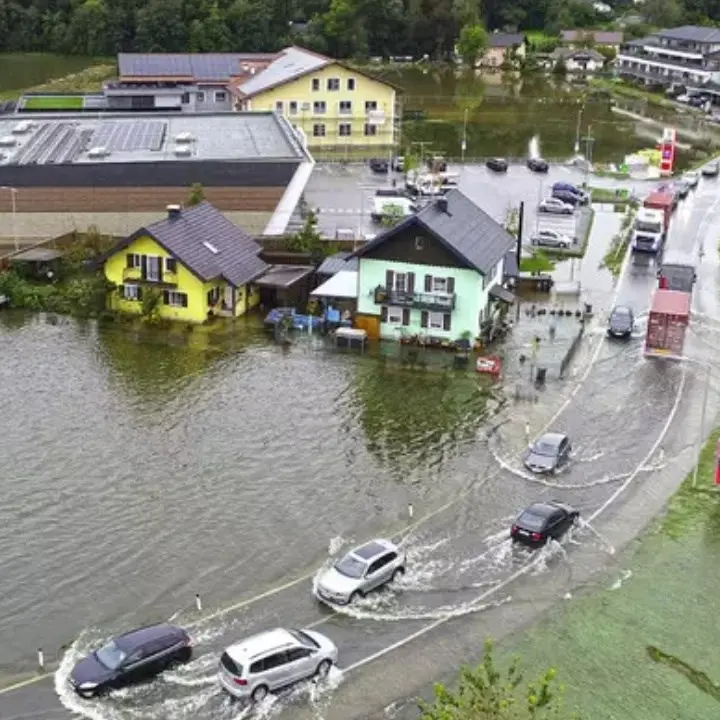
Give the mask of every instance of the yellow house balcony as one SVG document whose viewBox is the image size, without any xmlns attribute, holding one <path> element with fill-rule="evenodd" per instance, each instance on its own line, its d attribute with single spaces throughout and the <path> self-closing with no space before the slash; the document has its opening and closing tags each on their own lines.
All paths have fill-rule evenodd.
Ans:
<svg viewBox="0 0 720 720">
<path fill-rule="evenodd" d="M 375 303 L 399 307 L 405 307 L 440 312 L 452 312 L 456 307 L 456 293 L 424 293 L 389 290 L 382 286 L 377 286 L 374 295 Z"/>
<path fill-rule="evenodd" d="M 123 280 L 129 282 L 150 283 L 154 283 L 173 286 L 177 286 L 178 282 L 177 273 L 174 272 L 164 271 L 153 274 L 143 273 L 141 268 L 123 268 Z"/>
</svg>

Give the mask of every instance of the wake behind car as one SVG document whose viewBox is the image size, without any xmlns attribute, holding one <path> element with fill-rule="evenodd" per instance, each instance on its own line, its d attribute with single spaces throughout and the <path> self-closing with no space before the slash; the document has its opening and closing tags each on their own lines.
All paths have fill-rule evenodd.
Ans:
<svg viewBox="0 0 720 720">
<path fill-rule="evenodd" d="M 569 437 L 565 434 L 553 432 L 547 432 L 538 438 L 526 451 L 524 462 L 525 467 L 532 472 L 538 474 L 546 474 L 555 472 L 567 464 L 572 449 Z"/>
<path fill-rule="evenodd" d="M 324 679 L 338 659 L 338 650 L 330 639 L 318 632 L 307 629 L 303 630 L 278 628 L 254 635 L 230 646 L 221 655 L 218 676 L 221 685 L 228 693 L 239 699 L 248 699 L 255 703 L 261 702 L 269 693 L 310 678 Z"/>
<path fill-rule="evenodd" d="M 574 208 L 573 204 L 568 203 L 557 197 L 553 197 L 542 200 L 538 206 L 538 212 L 546 213 L 570 215 L 574 214 Z"/>
<path fill-rule="evenodd" d="M 608 323 L 608 334 L 610 337 L 623 338 L 629 338 L 634 328 L 634 314 L 631 308 L 624 306 L 615 306 L 612 311 Z"/>
<path fill-rule="evenodd" d="M 314 590 L 317 598 L 328 603 L 344 605 L 349 604 L 371 591 L 391 582 L 398 580 L 405 572 L 406 556 L 404 551 L 388 540 L 376 539 L 353 550 L 327 570 L 317 579 Z"/>
<path fill-rule="evenodd" d="M 549 166 L 548 162 L 541 158 L 529 158 L 527 162 L 527 167 L 532 171 L 538 173 L 547 173 L 549 170 Z"/>
<path fill-rule="evenodd" d="M 511 528 L 511 537 L 513 541 L 532 547 L 539 547 L 545 545 L 550 539 L 559 540 L 573 526 L 579 517 L 579 512 L 568 505 L 555 501 L 546 501 L 535 503 L 522 512 Z"/>
<path fill-rule="evenodd" d="M 557 231 L 548 229 L 540 231 L 531 237 L 531 244 L 540 247 L 566 249 L 571 247 L 573 243 L 573 239 Z"/>
<path fill-rule="evenodd" d="M 192 639 L 183 629 L 176 626 L 161 624 L 137 629 L 119 636 L 112 640 L 77 663 L 70 674 L 69 683 L 80 696 L 87 698 L 92 697 L 110 690 L 145 681 L 151 679 L 164 670 L 176 664 L 188 662 L 192 656 Z"/>
<path fill-rule="evenodd" d="M 495 172 L 502 173 L 507 172 L 509 166 L 508 162 L 503 158 L 491 158 L 486 161 L 486 167 L 491 170 Z"/>
</svg>

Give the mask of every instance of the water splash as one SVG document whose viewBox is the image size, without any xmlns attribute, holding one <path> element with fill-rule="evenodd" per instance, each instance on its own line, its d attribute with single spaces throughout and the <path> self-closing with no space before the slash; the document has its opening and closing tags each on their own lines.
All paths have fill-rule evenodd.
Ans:
<svg viewBox="0 0 720 720">
<path fill-rule="evenodd" d="M 578 525 L 581 530 L 587 530 L 597 538 L 610 555 L 615 555 L 615 549 L 609 541 L 595 529 L 591 523 L 579 516 L 578 521 Z"/>
<path fill-rule="evenodd" d="M 342 536 L 338 535 L 330 540 L 328 550 L 328 554 L 332 556 L 338 553 L 342 548 L 345 545 L 346 541 Z"/>
<path fill-rule="evenodd" d="M 530 140 L 528 144 L 528 155 L 530 159 L 536 159 L 541 157 L 540 152 L 540 142 L 539 135 L 534 135 Z"/>
<path fill-rule="evenodd" d="M 619 589 L 624 585 L 624 583 L 632 577 L 632 571 L 628 569 L 622 572 L 618 578 L 612 584 L 609 589 L 612 591 Z"/>
</svg>

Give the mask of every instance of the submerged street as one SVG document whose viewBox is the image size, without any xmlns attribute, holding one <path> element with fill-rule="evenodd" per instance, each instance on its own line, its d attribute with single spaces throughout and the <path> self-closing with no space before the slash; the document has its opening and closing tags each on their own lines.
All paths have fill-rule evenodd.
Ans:
<svg viewBox="0 0 720 720">
<path fill-rule="evenodd" d="M 519 629 L 599 569 L 656 514 L 692 460 L 700 422 L 705 370 L 696 363 L 651 363 L 641 356 L 646 317 L 656 269 L 628 262 L 613 297 L 594 307 L 599 316 L 577 359 L 577 370 L 563 386 L 548 385 L 535 406 L 519 401 L 499 410 L 477 378 L 447 378 L 408 372 L 373 358 L 319 351 L 308 341 L 283 352 L 250 325 L 242 337 L 185 344 L 184 338 L 136 339 L 119 329 L 12 314 L 0 315 L 1 450 L 5 463 L 0 521 L 0 575 L 9 591 L 0 595 L 0 668 L 7 678 L 32 669 L 38 646 L 61 663 L 56 676 L 0 694 L 0 715 L 9 720 L 84 717 L 100 720 L 250 717 L 223 693 L 215 678 L 218 655 L 228 643 L 273 626 L 315 627 L 338 644 L 339 666 L 326 686 L 305 685 L 264 703 L 251 716 L 337 720 L 413 716 L 406 700 L 476 658 L 483 639 Z M 77 699 L 66 685 L 67 674 L 79 656 L 121 629 L 170 618 L 189 629 L 199 644 L 193 662 L 149 685 L 88 702 Z M 720 209 L 717 181 L 702 181 L 673 217 L 669 246 L 695 254 L 702 252 L 686 354 L 699 363 L 708 361 L 720 344 L 717 237 Z M 401 583 L 334 613 L 311 597 L 312 576 L 335 554 L 379 534 L 404 542 L 409 571 Z M 535 555 L 513 551 L 507 538 L 511 521 L 523 507 L 543 497 L 575 504 L 585 521 L 564 544 Z M 520 463 L 527 420 L 534 434 L 549 425 L 572 436 L 575 456 L 569 471 L 545 481 L 527 475 Z M 614 303 L 632 305 L 640 323 L 629 343 L 606 341 L 602 319 Z M 712 382 L 708 407 L 713 408 L 719 388 Z M 203 611 L 195 610 L 195 593 L 202 594 Z"/>
</svg>

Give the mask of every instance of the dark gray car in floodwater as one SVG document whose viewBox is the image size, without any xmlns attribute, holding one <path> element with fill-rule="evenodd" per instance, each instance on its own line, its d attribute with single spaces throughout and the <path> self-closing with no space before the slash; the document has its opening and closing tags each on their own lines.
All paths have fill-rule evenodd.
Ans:
<svg viewBox="0 0 720 720">
<path fill-rule="evenodd" d="M 536 474 L 547 474 L 556 472 L 567 464 L 572 449 L 569 437 L 563 433 L 547 432 L 534 441 L 529 447 L 524 458 L 524 464 L 527 469 Z"/>
<path fill-rule="evenodd" d="M 631 308 L 624 306 L 616 306 L 613 309 L 609 318 L 607 332 L 610 337 L 621 338 L 629 338 L 634 328 L 634 314 Z"/>
</svg>

